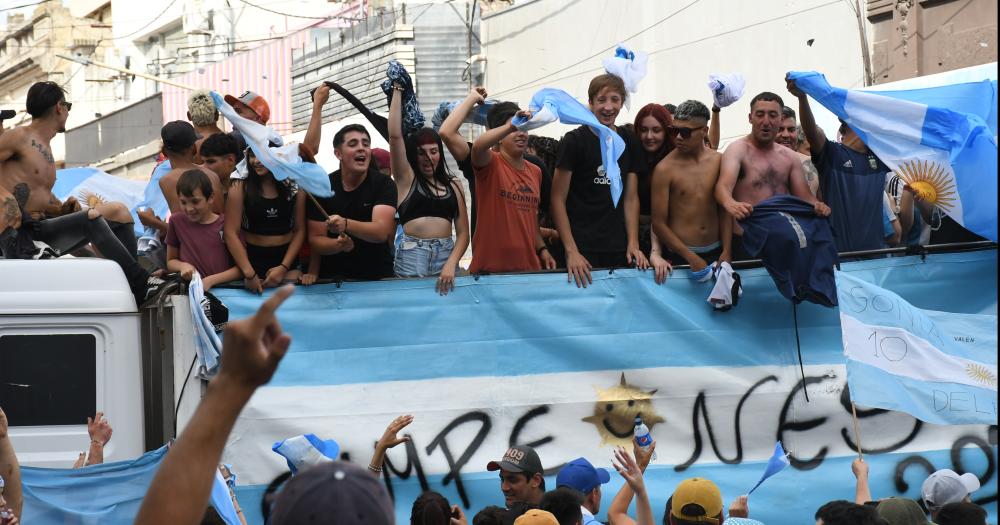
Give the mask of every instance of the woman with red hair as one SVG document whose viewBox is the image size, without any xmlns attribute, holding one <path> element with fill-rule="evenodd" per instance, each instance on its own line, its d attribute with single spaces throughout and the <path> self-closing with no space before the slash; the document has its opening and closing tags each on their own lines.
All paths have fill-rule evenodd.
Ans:
<svg viewBox="0 0 1000 525">
<path fill-rule="evenodd" d="M 646 161 L 637 171 L 638 184 L 637 188 L 640 202 L 639 233 L 640 248 L 647 255 L 654 270 L 654 276 L 657 283 L 662 283 L 671 269 L 670 263 L 662 255 L 661 247 L 651 229 L 651 181 L 655 166 L 674 148 L 667 132 L 672 123 L 671 114 L 660 104 L 650 103 L 640 109 L 634 120 L 635 133 L 639 137 Z"/>
</svg>

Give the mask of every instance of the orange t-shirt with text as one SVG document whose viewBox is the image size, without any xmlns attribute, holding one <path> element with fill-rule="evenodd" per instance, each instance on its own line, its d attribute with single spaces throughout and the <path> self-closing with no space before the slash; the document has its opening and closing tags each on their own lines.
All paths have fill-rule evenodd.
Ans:
<svg viewBox="0 0 1000 525">
<path fill-rule="evenodd" d="M 474 168 L 476 189 L 477 224 L 472 242 L 473 256 L 469 271 L 473 273 L 487 272 L 491 273 L 541 270 L 541 266 L 535 251 L 535 244 L 538 233 L 537 219 L 540 202 L 541 170 L 529 161 L 523 161 L 523 169 L 519 170 L 513 166 L 499 153 L 491 151 L 492 158 L 488 166 Z"/>
</svg>

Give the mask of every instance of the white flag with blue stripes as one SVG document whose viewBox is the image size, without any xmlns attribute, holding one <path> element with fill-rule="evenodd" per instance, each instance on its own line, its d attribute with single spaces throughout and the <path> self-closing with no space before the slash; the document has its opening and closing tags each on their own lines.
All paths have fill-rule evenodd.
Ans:
<svg viewBox="0 0 1000 525">
<path fill-rule="evenodd" d="M 924 421 L 937 424 L 997 424 L 997 315 L 942 312 L 917 308 L 893 292 L 844 272 L 836 272 L 844 353 L 847 359 L 847 375 L 852 400 L 859 405 L 904 412 Z"/>
<path fill-rule="evenodd" d="M 969 230 L 997 242 L 997 132 L 994 121 L 983 116 L 995 114 L 997 85 L 996 80 L 973 84 L 959 84 L 911 90 L 875 92 L 837 88 L 830 85 L 822 74 L 814 72 L 788 72 L 788 78 L 795 81 L 797 87 L 849 124 L 867 146 L 923 199 L 931 203 Z M 979 95 L 968 97 L 970 88 L 978 89 Z"/>
</svg>

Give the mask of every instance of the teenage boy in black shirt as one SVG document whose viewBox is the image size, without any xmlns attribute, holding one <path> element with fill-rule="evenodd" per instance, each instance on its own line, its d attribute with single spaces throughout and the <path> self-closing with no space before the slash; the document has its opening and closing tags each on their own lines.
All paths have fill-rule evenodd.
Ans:
<svg viewBox="0 0 1000 525">
<path fill-rule="evenodd" d="M 551 212 L 565 250 L 568 274 L 580 287 L 592 283 L 591 267 L 612 268 L 633 264 L 642 270 L 648 267 L 648 261 L 638 245 L 638 223 L 639 207 L 636 170 L 642 163 L 642 148 L 634 134 L 615 126 L 615 121 L 626 97 L 625 83 L 618 77 L 608 73 L 593 78 L 587 91 L 590 108 L 600 123 L 618 132 L 625 142 L 627 148 L 618 161 L 623 182 L 623 194 L 616 207 L 612 201 L 610 191 L 610 181 L 602 166 L 601 145 L 598 137 L 586 124 L 566 134 L 561 141 L 552 186 Z"/>
<path fill-rule="evenodd" d="M 311 251 L 309 273 L 324 279 L 332 278 L 362 280 L 375 280 L 393 276 L 393 258 L 389 249 L 388 241 L 395 228 L 394 214 L 397 201 L 397 190 L 392 180 L 371 167 L 370 135 L 362 125 L 352 124 L 341 128 L 333 139 L 334 152 L 341 164 L 339 169 L 330 174 L 331 187 L 334 193 L 332 197 L 316 198 L 322 210 L 309 198 L 307 202 L 308 234 Z"/>
</svg>

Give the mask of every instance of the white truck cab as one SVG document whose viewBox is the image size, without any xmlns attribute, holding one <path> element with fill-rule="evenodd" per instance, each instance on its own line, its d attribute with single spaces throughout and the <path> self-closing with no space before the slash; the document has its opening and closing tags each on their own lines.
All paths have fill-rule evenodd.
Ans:
<svg viewBox="0 0 1000 525">
<path fill-rule="evenodd" d="M 190 316 L 185 295 L 170 296 L 160 311 L 153 307 L 140 312 L 119 267 L 112 261 L 93 258 L 65 258 L 52 260 L 0 260 L 0 404 L 9 419 L 12 441 L 22 464 L 42 467 L 69 468 L 90 443 L 86 422 L 97 411 L 103 411 L 114 429 L 113 437 L 105 450 L 105 462 L 136 458 L 146 451 L 159 447 L 174 434 L 177 398 L 185 387 L 189 390 L 183 412 L 188 415 L 200 397 L 200 380 L 184 381 L 194 352 L 191 344 L 173 346 L 174 327 L 190 336 Z"/>
</svg>

